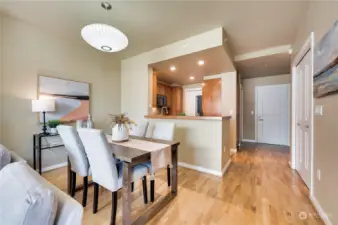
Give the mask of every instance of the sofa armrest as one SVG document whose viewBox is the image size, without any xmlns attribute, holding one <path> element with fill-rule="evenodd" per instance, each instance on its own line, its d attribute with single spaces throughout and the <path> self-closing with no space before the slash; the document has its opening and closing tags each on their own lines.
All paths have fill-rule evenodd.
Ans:
<svg viewBox="0 0 338 225">
<path fill-rule="evenodd" d="M 16 153 L 12 151 L 10 151 L 11 157 L 11 163 L 16 162 L 18 162 L 23 161 L 27 163 L 27 161 L 22 158 Z"/>
</svg>

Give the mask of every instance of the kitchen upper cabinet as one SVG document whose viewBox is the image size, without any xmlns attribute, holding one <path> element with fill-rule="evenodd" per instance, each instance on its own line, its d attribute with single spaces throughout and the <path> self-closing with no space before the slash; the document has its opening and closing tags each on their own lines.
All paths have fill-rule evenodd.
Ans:
<svg viewBox="0 0 338 225">
<path fill-rule="evenodd" d="M 152 106 L 155 107 L 156 107 L 157 103 L 157 74 L 158 73 L 154 72 L 152 78 Z"/>
<path fill-rule="evenodd" d="M 177 115 L 179 113 L 183 112 L 183 89 L 180 87 L 173 87 L 172 90 L 172 97 L 171 110 L 171 114 L 173 115 Z"/>
<path fill-rule="evenodd" d="M 202 97 L 203 95 L 202 103 L 202 107 L 203 115 L 206 116 L 221 116 L 221 79 L 220 78 L 218 79 L 204 80 L 204 85 L 202 91 Z"/>
<path fill-rule="evenodd" d="M 172 87 L 168 86 L 165 86 L 165 95 L 167 98 L 167 105 L 170 109 L 172 105 Z"/>
<path fill-rule="evenodd" d="M 158 83 L 157 86 L 157 94 L 161 95 L 165 95 L 165 85 L 164 85 L 160 83 Z"/>
</svg>

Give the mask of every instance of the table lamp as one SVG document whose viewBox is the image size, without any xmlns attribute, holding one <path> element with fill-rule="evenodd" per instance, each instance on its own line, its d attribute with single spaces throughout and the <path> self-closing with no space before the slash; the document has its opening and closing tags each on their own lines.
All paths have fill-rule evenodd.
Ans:
<svg viewBox="0 0 338 225">
<path fill-rule="evenodd" d="M 47 134 L 47 129 L 45 115 L 46 112 L 51 112 L 55 111 L 55 100 L 53 99 L 41 99 L 37 100 L 32 100 L 32 112 L 38 112 L 43 113 L 43 129 L 42 129 L 44 134 Z"/>
</svg>

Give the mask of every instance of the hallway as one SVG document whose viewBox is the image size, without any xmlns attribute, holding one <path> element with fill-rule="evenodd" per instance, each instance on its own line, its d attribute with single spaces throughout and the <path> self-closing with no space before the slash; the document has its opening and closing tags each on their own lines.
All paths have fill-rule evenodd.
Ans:
<svg viewBox="0 0 338 225">
<path fill-rule="evenodd" d="M 233 157 L 233 162 L 222 180 L 217 177 L 181 167 L 179 169 L 179 194 L 171 203 L 154 217 L 148 224 L 155 225 L 187 225 L 282 225 L 286 224 L 303 225 L 324 225 L 316 213 L 308 197 L 308 191 L 296 173 L 291 170 L 288 164 L 289 148 L 279 146 L 248 143 L 244 143 L 242 150 Z M 111 208 L 111 193 L 100 188 L 99 210 L 97 214 L 92 214 L 92 204 L 93 188 L 90 186 L 87 206 L 84 213 L 84 224 L 97 225 L 109 224 L 109 216 Z M 63 168 L 44 173 L 44 177 L 66 191 L 66 170 Z M 132 195 L 134 216 L 141 212 L 147 207 L 152 207 L 149 203 L 146 207 L 143 203 L 141 184 L 136 184 L 135 190 Z M 156 175 L 156 200 L 168 190 L 166 182 L 166 170 L 163 170 Z M 117 219 L 117 224 L 121 224 L 121 201 L 119 192 Z M 81 203 L 82 191 L 76 193 L 76 199 Z"/>
</svg>

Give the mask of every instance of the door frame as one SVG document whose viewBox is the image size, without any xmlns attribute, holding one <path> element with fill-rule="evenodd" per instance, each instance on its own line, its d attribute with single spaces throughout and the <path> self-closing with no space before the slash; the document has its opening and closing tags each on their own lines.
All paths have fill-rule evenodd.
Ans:
<svg viewBox="0 0 338 225">
<path fill-rule="evenodd" d="M 289 96 L 291 96 L 291 89 L 290 84 L 273 84 L 271 85 L 266 85 L 256 86 L 255 89 L 255 122 L 255 141 L 258 142 L 258 122 L 257 124 L 258 117 L 258 113 L 257 115 L 258 109 L 258 88 L 263 87 L 269 86 L 270 87 L 287 86 L 289 91 Z M 291 121 L 291 116 L 289 113 L 289 121 Z M 289 138 L 289 144 L 291 147 L 291 141 Z M 289 100 L 289 107 L 291 106 Z M 290 132 L 289 133 L 290 135 Z"/>
<path fill-rule="evenodd" d="M 291 97 L 292 102 L 291 109 L 291 143 L 290 147 L 291 153 L 291 168 L 296 170 L 296 160 L 297 154 L 296 141 L 295 143 L 296 137 L 296 129 L 297 125 L 296 116 L 296 96 L 295 94 L 297 89 L 296 68 L 306 54 L 310 52 L 311 61 L 311 65 L 310 72 L 313 78 L 314 68 L 314 32 L 311 32 L 309 36 L 298 53 L 293 60 L 291 66 L 292 70 L 292 74 L 291 80 L 292 84 Z M 314 115 L 313 111 L 314 101 L 312 96 L 311 107 L 312 110 L 311 115 L 311 119 L 310 138 L 311 136 L 310 153 L 311 157 L 310 164 L 310 187 L 308 187 L 310 191 L 310 195 L 313 195 L 314 185 L 314 177 L 313 179 L 314 171 L 314 130 Z M 311 79 L 311 88 L 313 91 L 313 79 Z"/>
</svg>

